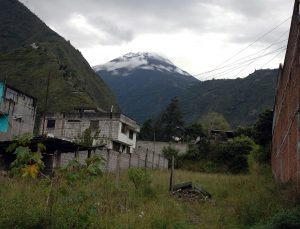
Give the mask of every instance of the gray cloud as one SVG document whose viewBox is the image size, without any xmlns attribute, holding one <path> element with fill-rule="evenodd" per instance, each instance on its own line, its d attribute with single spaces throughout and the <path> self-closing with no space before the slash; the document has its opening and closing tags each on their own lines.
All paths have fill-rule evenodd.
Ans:
<svg viewBox="0 0 300 229">
<path fill-rule="evenodd" d="M 150 1 L 132 0 L 50 0 L 20 0 L 48 24 L 55 28 L 60 34 L 80 46 L 79 48 L 94 44 L 111 45 L 117 45 L 130 41 L 140 34 L 164 34 L 177 33 L 181 31 L 188 30 L 201 36 L 206 33 L 220 34 L 227 35 L 227 42 L 238 43 L 248 43 L 252 41 L 259 35 L 267 31 L 273 27 L 291 14 L 293 0 L 284 1 L 278 0 L 254 0 L 250 1 L 236 0 L 190 0 L 186 1 L 178 0 L 154 0 Z M 95 33 L 82 29 L 75 28 L 70 25 L 70 20 L 73 15 L 81 15 L 87 20 L 85 22 L 100 33 Z M 265 43 L 283 33 L 288 26 L 288 23 L 275 32 L 270 38 L 266 38 Z"/>
</svg>

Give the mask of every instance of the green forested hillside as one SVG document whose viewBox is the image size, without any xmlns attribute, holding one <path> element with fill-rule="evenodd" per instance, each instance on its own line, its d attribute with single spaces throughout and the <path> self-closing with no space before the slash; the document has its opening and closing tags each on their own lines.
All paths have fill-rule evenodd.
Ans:
<svg viewBox="0 0 300 229">
<path fill-rule="evenodd" d="M 46 91 L 48 75 L 50 71 L 49 107 L 48 111 L 64 111 L 71 110 L 77 107 L 99 107 L 107 109 L 112 105 L 116 105 L 115 98 L 105 84 L 94 72 L 78 50 L 77 50 L 67 41 L 49 28 L 23 5 L 16 0 L 0 0 L 0 81 L 5 81 L 9 84 L 18 88 L 38 98 L 38 105 L 41 112 L 44 108 L 44 103 Z"/>
<path fill-rule="evenodd" d="M 273 108 L 278 70 L 271 70 L 258 70 L 251 74 L 246 78 L 213 80 L 205 81 L 198 84 L 188 89 L 180 99 L 180 104 L 185 116 L 186 122 L 191 122 L 196 121 L 206 114 L 212 112 L 217 112 L 223 114 L 225 117 L 233 127 L 244 124 L 254 122 L 261 111 L 267 108 Z"/>
</svg>

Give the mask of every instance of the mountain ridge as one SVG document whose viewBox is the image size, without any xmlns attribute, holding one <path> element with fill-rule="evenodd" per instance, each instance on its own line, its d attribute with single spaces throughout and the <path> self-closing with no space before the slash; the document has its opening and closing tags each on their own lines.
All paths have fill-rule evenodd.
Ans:
<svg viewBox="0 0 300 229">
<path fill-rule="evenodd" d="M 0 72 L 1 70 L 0 80 L 5 81 L 9 84 L 37 98 L 39 111 L 45 110 L 45 89 L 47 86 L 48 75 L 50 74 L 49 104 L 47 111 L 51 112 L 58 111 L 69 111 L 81 107 L 91 107 L 95 108 L 99 107 L 108 110 L 113 105 L 117 107 L 116 101 L 111 91 L 99 77 L 94 72 L 79 50 L 73 47 L 70 42 L 66 40 L 51 29 L 20 2 L 16 0 L 1 0 L 0 5 L 0 16 L 1 22 L 6 22 L 0 24 Z"/>
<path fill-rule="evenodd" d="M 198 80 L 186 72 L 180 69 L 167 59 L 158 55 L 147 52 L 142 52 L 138 53 L 128 53 L 109 62 L 104 65 L 96 66 L 94 68 L 103 80 L 108 84 L 115 95 L 123 112 L 141 122 L 145 121 L 147 118 L 156 116 L 160 113 L 162 109 L 166 107 L 173 97 L 181 95 L 185 89 L 193 85 L 198 82 Z"/>
<path fill-rule="evenodd" d="M 263 69 L 261 70 L 256 70 L 248 76 L 244 78 L 210 80 L 201 82 L 188 89 L 179 99 L 182 110 L 185 115 L 185 120 L 189 123 L 197 121 L 206 114 L 212 112 L 222 113 L 232 126 L 235 127 L 255 122 L 255 121 L 259 114 L 261 112 L 265 109 L 273 109 L 273 107 L 275 96 L 275 90 L 277 81 L 278 69 Z"/>
<path fill-rule="evenodd" d="M 254 122 L 261 111 L 267 108 L 272 109 L 274 100 L 278 69 L 271 69 L 257 70 L 245 78 L 229 79 L 216 79 L 204 81 L 199 81 L 194 78 L 190 81 L 189 75 L 180 75 L 177 82 L 177 75 L 168 71 L 155 71 L 149 68 L 145 64 L 151 65 L 152 62 L 144 59 L 152 55 L 151 53 L 130 53 L 120 57 L 116 58 L 107 64 L 94 67 L 115 94 L 118 99 L 123 112 L 138 120 L 139 122 L 143 122 L 148 119 L 157 118 L 161 112 L 166 107 L 173 97 L 178 97 L 180 106 L 183 113 L 186 123 L 197 122 L 204 115 L 211 112 L 222 113 L 233 127 Z M 163 58 L 159 57 L 157 63 L 165 62 L 167 67 L 173 63 Z M 131 58 L 139 59 L 134 64 L 130 63 Z M 126 65 L 131 67 L 126 69 Z M 186 79 L 188 82 L 182 83 Z M 172 77 L 168 77 L 171 73 Z M 176 69 L 176 66 L 171 69 Z"/>
</svg>

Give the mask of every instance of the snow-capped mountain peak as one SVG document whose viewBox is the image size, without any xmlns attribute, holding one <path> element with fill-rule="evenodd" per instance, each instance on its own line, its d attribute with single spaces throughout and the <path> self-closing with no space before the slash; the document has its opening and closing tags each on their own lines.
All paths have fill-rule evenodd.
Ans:
<svg viewBox="0 0 300 229">
<path fill-rule="evenodd" d="M 140 52 L 136 53 L 128 53 L 121 57 L 115 59 L 103 65 L 99 65 L 92 68 L 97 72 L 100 71 L 106 71 L 110 72 L 114 75 L 128 76 L 130 72 L 138 69 L 149 70 L 154 70 L 162 72 L 170 73 L 174 73 L 183 75 L 190 76 L 190 74 L 175 66 L 172 62 L 165 58 L 159 55 L 154 53 L 144 52 Z"/>
</svg>

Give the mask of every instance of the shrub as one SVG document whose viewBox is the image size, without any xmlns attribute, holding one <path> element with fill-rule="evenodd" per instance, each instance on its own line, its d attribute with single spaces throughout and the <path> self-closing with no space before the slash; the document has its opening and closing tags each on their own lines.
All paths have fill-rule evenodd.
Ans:
<svg viewBox="0 0 300 229">
<path fill-rule="evenodd" d="M 163 156 L 167 159 L 168 159 L 169 163 L 169 167 L 171 167 L 172 156 L 174 156 L 175 164 L 177 164 L 176 162 L 178 158 L 179 151 L 174 148 L 175 147 L 169 146 L 168 147 L 164 147 L 162 151 L 163 152 Z"/>
<path fill-rule="evenodd" d="M 7 153 L 13 153 L 16 155 L 16 159 L 11 163 L 11 174 L 14 175 L 18 175 L 23 177 L 27 177 L 36 178 L 41 171 L 42 170 L 43 170 L 45 166 L 43 161 L 42 160 L 42 152 L 46 149 L 44 145 L 40 143 L 37 146 L 37 151 L 33 153 L 29 146 L 32 137 L 29 135 L 24 135 L 17 139 L 15 143 L 11 144 L 6 150 Z"/>
<path fill-rule="evenodd" d="M 57 171 L 58 176 L 66 178 L 69 183 L 73 183 L 78 180 L 86 179 L 90 179 L 95 177 L 100 176 L 103 174 L 102 169 L 104 163 L 104 159 L 102 157 L 98 156 L 93 156 L 91 157 L 86 159 L 84 164 L 81 163 L 76 159 L 71 160 L 65 167 Z"/>
<path fill-rule="evenodd" d="M 300 228 L 300 208 L 296 208 L 296 209 L 287 210 L 283 210 L 279 212 L 268 220 L 265 224 L 261 225 L 258 225 L 252 229 L 296 229 Z"/>
<path fill-rule="evenodd" d="M 225 164 L 229 172 L 236 174 L 236 173 L 245 172 L 248 170 L 248 154 L 252 151 L 254 146 L 254 143 L 250 138 L 243 136 L 239 137 L 235 137 L 232 141 L 229 141 L 216 147 L 214 151 L 212 156 L 212 160 L 217 162 L 219 164 Z"/>
<path fill-rule="evenodd" d="M 139 188 L 144 187 L 150 184 L 150 179 L 148 175 L 143 169 L 137 168 L 132 168 L 128 170 L 128 177 L 130 181 L 134 184 L 135 189 L 141 189 Z"/>
</svg>

